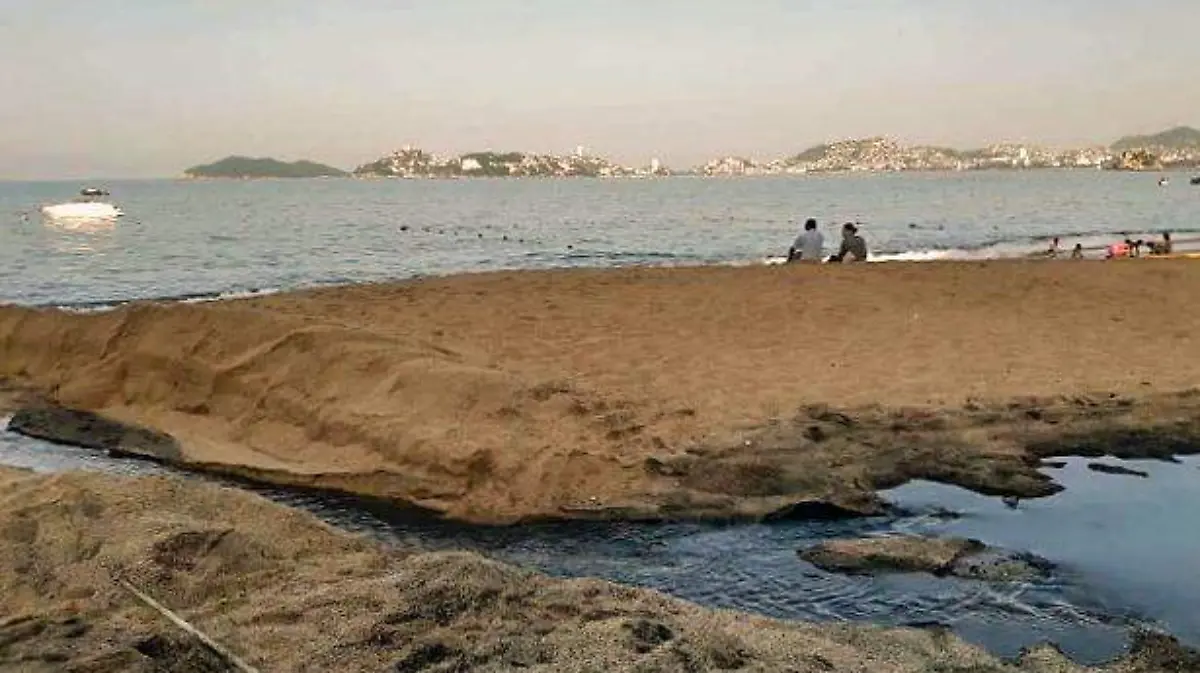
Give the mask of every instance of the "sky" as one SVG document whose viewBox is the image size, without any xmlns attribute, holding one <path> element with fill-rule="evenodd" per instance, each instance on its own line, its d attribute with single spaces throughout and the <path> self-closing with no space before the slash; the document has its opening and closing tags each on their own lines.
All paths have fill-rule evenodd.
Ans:
<svg viewBox="0 0 1200 673">
<path fill-rule="evenodd" d="M 975 147 L 998 141 L 1036 142 L 1059 146 L 1106 144 L 1123 135 L 1200 124 L 1200 0 L 404 0 L 0 0 L 0 179 L 176 176 L 186 167 L 232 154 L 311 159 L 350 169 L 409 144 L 446 155 L 481 149 L 568 153 L 578 147 L 636 166 L 658 157 L 667 165 L 690 166 L 724 154 L 774 159 L 828 140 L 883 135 L 906 142 Z"/>
</svg>

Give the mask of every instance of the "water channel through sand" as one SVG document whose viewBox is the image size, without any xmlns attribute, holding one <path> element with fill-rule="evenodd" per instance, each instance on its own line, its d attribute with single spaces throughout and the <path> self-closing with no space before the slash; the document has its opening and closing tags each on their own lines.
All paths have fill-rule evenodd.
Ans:
<svg viewBox="0 0 1200 673">
<path fill-rule="evenodd" d="M 1118 655 L 1132 625 L 1166 629 L 1192 645 L 1200 645 L 1200 618 L 1191 607 L 1200 603 L 1200 579 L 1194 573 L 1200 542 L 1188 513 L 1200 506 L 1200 489 L 1194 488 L 1200 458 L 1174 463 L 1137 462 L 1150 478 L 1097 474 L 1087 469 L 1087 460 L 1071 460 L 1052 473 L 1068 490 L 1051 498 L 1020 502 L 1016 508 L 952 487 L 917 482 L 884 494 L 913 515 L 845 522 L 796 522 L 750 525 L 577 523 L 499 528 L 474 527 L 419 520 L 401 510 L 352 499 L 280 489 L 251 487 L 270 498 L 314 513 L 337 526 L 400 544 L 436 549 L 465 548 L 559 576 L 592 576 L 655 589 L 705 605 L 732 608 L 788 619 L 868 621 L 887 625 L 946 624 L 963 637 L 1006 657 L 1037 641 L 1053 640 L 1078 661 L 1096 663 Z M 992 545 L 1037 553 L 1060 565 L 1051 580 L 1033 584 L 987 585 L 979 582 L 914 575 L 848 577 L 822 572 L 798 559 L 795 550 L 829 538 L 884 533 L 889 531 L 977 537 Z M 114 458 L 0 432 L 0 464 L 51 472 L 78 469 L 137 474 L 172 472 L 153 464 Z M 962 514 L 957 519 L 940 516 L 946 509 Z"/>
</svg>

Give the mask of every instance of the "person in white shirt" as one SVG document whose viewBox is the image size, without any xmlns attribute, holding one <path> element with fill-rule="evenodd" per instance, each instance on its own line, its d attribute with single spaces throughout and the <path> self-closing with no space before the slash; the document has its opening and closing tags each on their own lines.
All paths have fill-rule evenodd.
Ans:
<svg viewBox="0 0 1200 673">
<path fill-rule="evenodd" d="M 817 221 L 811 218 L 806 221 L 804 230 L 797 238 L 788 252 L 788 262 L 805 262 L 818 263 L 822 261 L 823 249 L 823 236 L 817 227 Z"/>
</svg>

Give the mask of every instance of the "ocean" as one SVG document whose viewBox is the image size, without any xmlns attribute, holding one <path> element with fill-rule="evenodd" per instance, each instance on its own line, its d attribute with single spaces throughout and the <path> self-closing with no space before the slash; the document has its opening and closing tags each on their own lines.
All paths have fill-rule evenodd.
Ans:
<svg viewBox="0 0 1200 673">
<path fill-rule="evenodd" d="M 646 264 L 757 264 L 782 257 L 806 217 L 818 218 L 829 248 L 836 245 L 840 223 L 857 221 L 877 260 L 1010 257 L 1038 253 L 1057 235 L 1066 251 L 1079 241 L 1092 257 L 1123 235 L 1157 241 L 1162 230 L 1172 230 L 1179 248 L 1200 249 L 1200 191 L 1182 175 L 1160 188 L 1157 175 L 1080 171 L 863 174 L 744 178 L 433 180 L 342 180 L 22 182 L 0 182 L 0 302 L 87 308 L 146 298 L 206 299 L 319 285 L 410 278 L 416 276 L 503 269 Z M 41 216 L 40 205 L 71 200 L 84 185 L 104 187 L 127 215 L 114 222 L 50 221 Z"/>
</svg>

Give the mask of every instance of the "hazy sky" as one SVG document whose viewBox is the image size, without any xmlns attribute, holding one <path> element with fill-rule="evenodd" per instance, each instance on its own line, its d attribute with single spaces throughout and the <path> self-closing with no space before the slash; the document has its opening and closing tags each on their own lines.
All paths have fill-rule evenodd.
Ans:
<svg viewBox="0 0 1200 673">
<path fill-rule="evenodd" d="M 0 0 L 0 178 L 163 176 L 232 153 L 315 159 L 351 169 L 409 142 L 443 154 L 483 148 L 567 152 L 579 144 L 622 161 L 643 164 L 653 155 L 680 167 L 727 153 L 774 158 L 832 138 L 885 134 L 906 141 L 975 146 L 998 140 L 1044 141 L 1053 144 L 1107 143 L 1120 135 L 1200 122 L 1200 0 L 473 0 Z"/>
</svg>

